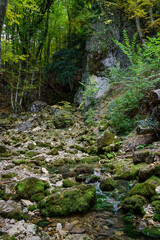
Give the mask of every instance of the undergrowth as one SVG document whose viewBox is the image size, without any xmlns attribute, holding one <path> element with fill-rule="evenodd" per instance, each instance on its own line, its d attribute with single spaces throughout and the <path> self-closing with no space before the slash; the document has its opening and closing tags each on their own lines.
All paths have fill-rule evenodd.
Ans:
<svg viewBox="0 0 160 240">
<path fill-rule="evenodd" d="M 148 37 L 145 44 L 141 46 L 136 43 L 136 34 L 134 35 L 131 44 L 126 32 L 125 30 L 123 33 L 124 34 L 125 44 L 120 43 L 114 39 L 115 42 L 128 57 L 130 64 L 126 69 L 120 69 L 119 65 L 110 69 L 110 74 L 111 84 L 114 85 L 121 86 L 122 90 L 121 94 L 115 99 L 110 103 L 108 111 L 111 126 L 115 128 L 119 133 L 128 133 L 135 127 L 137 120 L 141 119 L 143 118 L 141 108 L 147 102 L 149 93 L 150 90 L 155 88 L 157 84 L 160 80 L 159 70 L 160 64 L 160 34 L 152 38 Z"/>
</svg>

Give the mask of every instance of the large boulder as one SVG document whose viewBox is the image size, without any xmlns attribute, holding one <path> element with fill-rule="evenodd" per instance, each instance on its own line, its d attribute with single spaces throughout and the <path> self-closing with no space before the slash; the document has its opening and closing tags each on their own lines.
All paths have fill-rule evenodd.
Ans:
<svg viewBox="0 0 160 240">
<path fill-rule="evenodd" d="M 133 154 L 133 160 L 134 164 L 139 164 L 137 163 L 145 162 L 149 164 L 153 162 L 154 162 L 154 157 L 155 157 L 153 153 L 151 151 L 147 150 L 143 150 L 135 152 Z"/>
<path fill-rule="evenodd" d="M 103 191 L 110 191 L 114 190 L 115 186 L 114 180 L 110 178 L 105 178 L 107 179 L 103 179 L 100 184 L 100 189 Z"/>
<path fill-rule="evenodd" d="M 98 137 L 97 142 L 99 150 L 102 150 L 103 147 L 110 146 L 112 143 L 112 145 L 116 144 L 119 140 L 119 138 L 114 134 L 107 130 L 106 130 Z"/>
<path fill-rule="evenodd" d="M 140 195 L 134 195 L 129 197 L 128 197 L 123 200 L 122 205 L 123 210 L 126 212 L 139 213 L 144 215 L 144 209 L 143 207 L 147 202 L 145 198 L 146 197 L 144 197 Z"/>
<path fill-rule="evenodd" d="M 48 193 L 48 188 L 50 187 L 49 183 L 43 180 L 37 178 L 31 177 L 30 177 L 18 182 L 15 188 L 16 190 L 16 198 L 19 199 L 28 199 L 32 201 L 37 201 L 37 202 L 43 199 Z"/>
<path fill-rule="evenodd" d="M 140 183 L 135 185 L 130 191 L 129 194 L 130 196 L 135 195 L 139 195 L 144 197 L 150 200 L 152 196 L 156 195 L 155 186 L 154 184 L 151 184 L 147 182 L 143 182 L 145 183 Z"/>
<path fill-rule="evenodd" d="M 1 144 L 0 145 L 0 154 L 6 153 L 7 151 L 7 149 L 5 145 Z"/>
<path fill-rule="evenodd" d="M 144 182 L 145 181 L 153 175 L 154 169 L 151 167 L 146 167 L 148 168 L 143 168 L 139 170 L 138 177 L 139 182 Z"/>
<path fill-rule="evenodd" d="M 40 202 L 39 206 L 41 214 L 46 217 L 49 216 L 49 217 L 60 216 L 67 216 L 73 214 L 80 213 L 84 213 L 86 212 L 95 204 L 96 200 L 96 190 L 94 186 L 82 185 L 84 186 L 79 186 L 75 188 L 71 189 L 63 190 L 60 192 L 55 193 L 45 198 Z"/>
</svg>

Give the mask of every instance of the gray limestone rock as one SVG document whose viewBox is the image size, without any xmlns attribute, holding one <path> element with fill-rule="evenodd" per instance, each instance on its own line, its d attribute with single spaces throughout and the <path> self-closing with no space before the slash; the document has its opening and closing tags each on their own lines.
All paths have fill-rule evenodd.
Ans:
<svg viewBox="0 0 160 240">
<path fill-rule="evenodd" d="M 0 214 L 3 218 L 4 217 L 12 219 L 14 218 L 15 219 L 19 219 L 17 220 L 21 219 L 22 215 L 22 211 L 21 206 L 20 204 L 15 202 L 11 200 L 6 201 L 2 200 L 0 200 Z"/>
</svg>

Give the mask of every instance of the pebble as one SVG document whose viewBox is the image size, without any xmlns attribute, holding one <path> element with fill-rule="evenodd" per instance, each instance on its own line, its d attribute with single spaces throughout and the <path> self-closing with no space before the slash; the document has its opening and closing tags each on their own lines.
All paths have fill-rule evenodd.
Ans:
<svg viewBox="0 0 160 240">
<path fill-rule="evenodd" d="M 49 174 L 49 173 L 46 168 L 42 167 L 41 172 L 47 175 Z"/>
<path fill-rule="evenodd" d="M 57 223 L 56 231 L 58 231 L 62 230 L 62 224 L 61 223 Z"/>
<path fill-rule="evenodd" d="M 56 187 L 61 187 L 63 185 L 63 181 L 60 181 L 56 182 Z"/>
<path fill-rule="evenodd" d="M 65 225 L 64 229 L 68 231 L 69 231 L 73 228 L 73 224 L 66 222 Z"/>
<path fill-rule="evenodd" d="M 77 225 L 79 222 L 79 220 L 75 220 L 70 223 L 73 225 Z"/>
<path fill-rule="evenodd" d="M 16 222 L 15 219 L 11 219 L 10 222 L 10 224 L 14 224 Z"/>
<path fill-rule="evenodd" d="M 23 206 L 28 207 L 34 204 L 33 203 L 33 202 L 30 201 L 25 199 L 21 199 L 21 202 Z"/>
</svg>

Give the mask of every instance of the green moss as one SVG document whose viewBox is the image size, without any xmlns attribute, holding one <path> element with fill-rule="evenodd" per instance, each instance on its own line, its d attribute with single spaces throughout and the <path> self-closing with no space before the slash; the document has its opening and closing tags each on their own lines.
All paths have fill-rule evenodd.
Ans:
<svg viewBox="0 0 160 240">
<path fill-rule="evenodd" d="M 109 160 L 110 159 L 111 159 L 115 157 L 113 153 L 105 153 L 105 154 Z"/>
<path fill-rule="evenodd" d="M 42 196 L 43 198 L 45 194 L 45 190 L 50 187 L 48 183 L 37 178 L 31 177 L 29 178 L 27 178 L 17 183 L 16 188 L 15 186 L 16 192 L 16 198 L 19 199 L 28 199 L 36 201 L 38 201 L 42 199 Z"/>
<path fill-rule="evenodd" d="M 37 146 L 33 143 L 29 143 L 28 145 L 28 149 L 31 150 L 32 150 Z"/>
<path fill-rule="evenodd" d="M 39 205 L 40 210 L 42 215 L 45 216 L 65 216 L 70 215 L 76 213 L 84 213 L 88 211 L 95 203 L 96 199 L 96 191 L 94 187 L 92 186 L 88 186 L 84 185 L 70 190 L 64 190 L 61 192 L 56 193 L 49 196 L 42 200 Z"/>
<path fill-rule="evenodd" d="M 89 179 L 88 177 L 86 183 L 94 183 L 100 180 L 100 177 L 95 175 L 91 175 L 90 177 L 89 175 Z"/>
<path fill-rule="evenodd" d="M 0 154 L 6 153 L 7 151 L 7 149 L 5 145 L 0 144 Z"/>
<path fill-rule="evenodd" d="M 156 205 L 160 205 L 160 199 L 157 200 L 153 201 L 152 202 L 152 206 L 155 207 Z M 158 195 L 158 197 L 159 197 L 159 196 Z"/>
<path fill-rule="evenodd" d="M 63 182 L 63 187 L 70 188 L 68 187 L 72 187 L 78 184 L 77 182 L 69 179 L 64 179 Z"/>
<path fill-rule="evenodd" d="M 112 204 L 107 201 L 105 201 L 105 199 L 100 198 L 98 199 L 97 200 L 97 201 L 94 207 L 97 211 L 102 211 L 106 210 L 111 211 L 113 210 L 113 208 Z"/>
<path fill-rule="evenodd" d="M 144 211 L 143 206 L 147 203 L 146 199 L 142 196 L 138 195 L 133 195 L 133 196 L 125 198 L 122 203 L 122 207 L 125 212 L 138 213 L 142 214 L 143 216 L 145 212 Z"/>
<path fill-rule="evenodd" d="M 19 160 L 13 160 L 13 162 L 16 166 L 17 165 L 25 164 L 27 162 L 23 159 Z"/>
<path fill-rule="evenodd" d="M 154 175 L 153 175 L 148 179 L 145 181 L 151 184 L 153 184 L 160 185 L 160 177 L 158 177 Z"/>
<path fill-rule="evenodd" d="M 9 179 L 14 177 L 17 176 L 17 173 L 9 172 L 11 173 L 6 174 L 2 174 L 2 178 L 6 178 Z"/>
<path fill-rule="evenodd" d="M 59 155 L 59 153 L 57 149 L 55 148 L 54 148 L 46 154 L 51 155 Z"/>
<path fill-rule="evenodd" d="M 98 156 L 91 156 L 87 157 L 82 158 L 81 162 L 85 163 L 83 162 L 85 162 L 90 164 L 94 162 L 96 162 L 100 159 L 99 158 Z"/>
<path fill-rule="evenodd" d="M 143 196 L 148 199 L 150 200 L 152 196 L 156 195 L 155 186 L 154 184 L 151 184 L 147 182 L 143 182 L 145 183 L 141 183 L 137 184 L 131 189 L 129 194 L 131 195 L 129 196 L 135 195 L 139 195 Z"/>
<path fill-rule="evenodd" d="M 146 228 L 142 230 L 142 233 L 147 236 L 152 237 L 160 237 L 160 228 L 158 227 L 152 227 L 150 228 Z"/>
<path fill-rule="evenodd" d="M 130 170 L 121 171 L 121 169 L 117 171 L 114 177 L 114 179 L 119 179 L 128 180 L 132 180 L 133 178 L 132 172 L 128 171 Z"/>
<path fill-rule="evenodd" d="M 28 207 L 28 211 L 33 211 L 37 208 L 36 207 L 33 203 L 33 205 L 31 205 Z"/>
<path fill-rule="evenodd" d="M 110 191 L 114 190 L 115 186 L 114 180 L 110 178 L 105 178 L 107 179 L 103 179 L 100 184 L 100 189 L 103 191 Z"/>
<path fill-rule="evenodd" d="M 139 233 L 136 229 L 136 226 L 132 225 L 133 224 L 129 224 L 125 227 L 124 231 L 128 236 L 134 238 L 132 237 L 136 237 L 140 236 L 140 231 Z"/>
<path fill-rule="evenodd" d="M 32 157 L 36 156 L 40 154 L 41 153 L 33 151 L 29 151 L 25 153 L 25 157 L 29 158 Z"/>
</svg>

